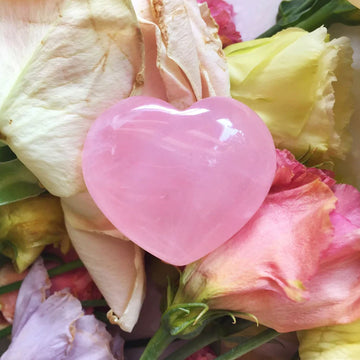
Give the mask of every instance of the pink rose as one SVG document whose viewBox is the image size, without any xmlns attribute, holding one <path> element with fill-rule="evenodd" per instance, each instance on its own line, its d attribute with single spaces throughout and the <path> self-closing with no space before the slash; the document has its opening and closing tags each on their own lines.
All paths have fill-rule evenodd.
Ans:
<svg viewBox="0 0 360 360">
<path fill-rule="evenodd" d="M 286 332 L 322 326 L 352 322 L 360 318 L 360 274 L 360 193 L 350 185 L 336 184 L 330 173 L 312 168 L 307 168 L 295 160 L 288 151 L 277 151 L 277 171 L 272 188 L 260 209 L 243 229 L 226 243 L 209 255 L 186 267 L 182 277 L 183 281 L 174 303 L 201 302 L 208 304 L 210 309 L 225 309 L 230 311 L 251 313 L 263 324 L 273 328 L 280 332 Z"/>
</svg>

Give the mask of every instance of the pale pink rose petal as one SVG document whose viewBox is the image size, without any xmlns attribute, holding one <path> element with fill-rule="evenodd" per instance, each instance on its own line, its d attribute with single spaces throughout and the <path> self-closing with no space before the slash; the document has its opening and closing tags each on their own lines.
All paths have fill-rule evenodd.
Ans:
<svg viewBox="0 0 360 360">
<path fill-rule="evenodd" d="M 0 122 L 2 136 L 26 167 L 30 169 L 49 192 L 60 197 L 67 197 L 84 190 L 81 168 L 81 152 L 86 134 L 95 118 L 107 108 L 120 100 L 132 95 L 134 89 L 142 86 L 143 46 L 139 27 L 131 2 L 111 0 L 102 1 L 90 0 L 2 0 L 0 4 L 0 42 L 3 55 L 0 58 L 0 81 L 1 85 L 0 100 L 2 111 Z"/>
<path fill-rule="evenodd" d="M 185 1 L 186 9 L 190 19 L 197 51 L 200 63 L 199 67 L 202 85 L 202 98 L 213 96 L 230 96 L 230 85 L 228 81 L 229 77 L 226 59 L 222 50 L 222 43 L 218 36 L 218 26 L 211 16 L 208 7 L 204 4 L 197 7 L 195 1 L 189 0 Z M 202 19 L 199 19 L 199 14 Z"/>
<path fill-rule="evenodd" d="M 108 315 L 110 321 L 117 324 L 125 331 L 130 332 L 136 323 L 140 312 L 145 292 L 145 276 L 143 258 L 143 251 L 133 243 L 125 238 L 103 215 L 92 200 L 88 192 L 62 200 L 66 226 L 75 249 L 84 263 L 92 278 L 106 300 L 111 309 Z"/>
</svg>

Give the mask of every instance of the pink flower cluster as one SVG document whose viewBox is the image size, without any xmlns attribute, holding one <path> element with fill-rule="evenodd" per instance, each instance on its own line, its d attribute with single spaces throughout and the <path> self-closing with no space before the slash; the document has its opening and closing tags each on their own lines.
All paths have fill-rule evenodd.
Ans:
<svg viewBox="0 0 360 360">
<path fill-rule="evenodd" d="M 219 28 L 219 35 L 222 41 L 224 47 L 234 43 L 237 43 L 242 41 L 240 33 L 237 30 L 235 24 L 233 20 L 234 14 L 233 6 L 225 1 L 223 0 L 198 0 L 199 3 L 207 2 L 210 12 L 212 16 L 218 24 Z"/>
<path fill-rule="evenodd" d="M 215 352 L 208 346 L 201 349 L 186 359 L 187 360 L 213 360 L 217 357 L 216 356 Z"/>
</svg>

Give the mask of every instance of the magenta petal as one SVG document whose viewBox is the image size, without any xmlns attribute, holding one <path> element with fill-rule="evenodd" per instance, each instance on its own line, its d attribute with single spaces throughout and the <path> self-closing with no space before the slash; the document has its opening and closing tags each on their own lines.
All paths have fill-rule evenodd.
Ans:
<svg viewBox="0 0 360 360">
<path fill-rule="evenodd" d="M 15 310 L 16 315 L 14 318 L 12 333 L 13 339 L 19 333 L 29 319 L 38 308 L 46 296 L 46 292 L 50 287 L 51 285 L 49 281 L 47 272 L 43 264 L 43 261 L 40 257 L 33 265 L 29 273 L 23 282 L 17 298 Z"/>
<path fill-rule="evenodd" d="M 212 16 L 218 24 L 219 28 L 218 32 L 221 39 L 224 47 L 229 45 L 233 43 L 241 42 L 242 41 L 240 33 L 237 30 L 234 21 L 234 13 L 233 6 L 227 2 L 223 0 L 198 0 L 199 3 L 207 2 L 210 12 Z"/>
</svg>

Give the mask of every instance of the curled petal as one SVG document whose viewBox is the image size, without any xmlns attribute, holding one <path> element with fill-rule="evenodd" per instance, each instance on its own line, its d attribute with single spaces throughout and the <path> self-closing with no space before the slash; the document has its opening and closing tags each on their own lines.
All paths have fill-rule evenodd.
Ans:
<svg viewBox="0 0 360 360">
<path fill-rule="evenodd" d="M 94 316 L 85 316 L 76 321 L 76 333 L 68 355 L 67 354 L 66 360 L 88 360 L 91 355 L 91 359 L 106 360 L 114 359 L 111 349 L 109 345 L 112 339 L 110 334 L 105 330 L 105 324 L 98 322 Z"/>
<path fill-rule="evenodd" d="M 63 199 L 62 201 L 68 233 L 77 252 L 87 268 L 92 278 L 107 301 L 111 309 L 108 315 L 110 321 L 117 324 L 125 331 L 131 331 L 137 321 L 145 293 L 145 278 L 143 258 L 143 251 L 117 231 L 100 212 L 91 199 L 89 193 L 84 193 L 72 199 Z M 97 219 L 89 226 L 93 219 Z M 77 197 L 82 201 L 76 201 Z"/>
<path fill-rule="evenodd" d="M 188 107 L 197 100 L 212 95 L 229 96 L 229 82 L 226 63 L 223 55 L 221 42 L 217 33 L 217 26 L 206 7 L 199 8 L 196 0 L 178 0 L 174 1 L 164 0 L 137 0 L 133 2 L 145 40 L 145 50 L 146 58 L 144 95 L 156 96 L 171 103 L 181 109 Z"/>
</svg>

